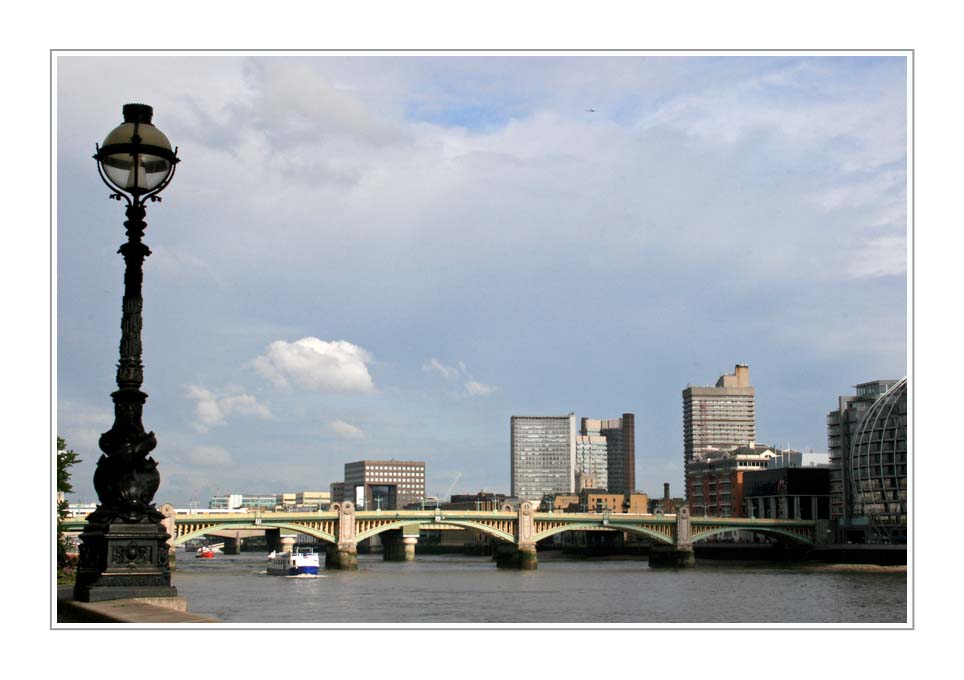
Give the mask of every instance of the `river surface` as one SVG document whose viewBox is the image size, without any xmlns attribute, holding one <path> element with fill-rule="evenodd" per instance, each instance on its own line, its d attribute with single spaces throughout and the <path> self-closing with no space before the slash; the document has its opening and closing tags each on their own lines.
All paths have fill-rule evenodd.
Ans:
<svg viewBox="0 0 964 680">
<path fill-rule="evenodd" d="M 179 595 L 187 598 L 190 611 L 237 624 L 448 624 L 452 623 L 599 624 L 717 624 L 828 623 L 851 624 L 904 623 L 908 621 L 906 572 L 889 569 L 831 567 L 824 565 L 697 560 L 697 566 L 687 569 L 650 569 L 645 558 L 584 559 L 540 552 L 537 571 L 501 570 L 488 557 L 419 555 L 415 562 L 385 562 L 380 555 L 358 555 L 358 571 L 325 571 L 322 577 L 308 579 L 267 576 L 264 554 L 219 555 L 204 561 L 179 549 L 173 581 Z"/>
</svg>

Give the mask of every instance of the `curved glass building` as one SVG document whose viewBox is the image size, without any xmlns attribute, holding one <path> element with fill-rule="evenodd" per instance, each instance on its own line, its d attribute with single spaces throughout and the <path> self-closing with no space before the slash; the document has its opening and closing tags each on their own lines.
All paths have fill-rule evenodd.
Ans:
<svg viewBox="0 0 964 680">
<path fill-rule="evenodd" d="M 896 383 L 874 401 L 863 417 L 851 443 L 848 467 L 853 516 L 866 518 L 869 522 L 871 534 L 868 538 L 873 542 L 897 543 L 906 541 L 907 511 L 907 378 Z"/>
</svg>

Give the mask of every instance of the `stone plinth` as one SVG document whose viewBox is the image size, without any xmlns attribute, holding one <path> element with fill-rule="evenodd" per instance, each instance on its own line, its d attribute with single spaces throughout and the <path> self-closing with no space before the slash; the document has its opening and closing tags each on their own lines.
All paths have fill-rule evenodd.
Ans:
<svg viewBox="0 0 964 680">
<path fill-rule="evenodd" d="M 168 535 L 163 526 L 156 524 L 94 524 L 86 527 L 82 535 L 81 558 L 74 590 L 74 599 L 83 602 L 94 602 L 127 598 L 157 598 L 176 597 L 177 591 L 171 584 L 169 561 Z"/>
</svg>

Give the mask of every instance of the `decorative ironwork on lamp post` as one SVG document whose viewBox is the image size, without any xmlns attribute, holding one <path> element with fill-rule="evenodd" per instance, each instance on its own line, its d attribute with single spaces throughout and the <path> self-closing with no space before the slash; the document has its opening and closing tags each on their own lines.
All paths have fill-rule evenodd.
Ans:
<svg viewBox="0 0 964 680">
<path fill-rule="evenodd" d="M 140 390 L 143 380 L 141 335 L 143 262 L 151 250 L 141 241 L 145 228 L 145 202 L 161 200 L 158 194 L 169 184 L 179 160 L 166 136 L 152 124 L 153 108 L 143 104 L 128 104 L 123 107 L 124 122 L 108 134 L 94 156 L 102 180 L 113 190 L 109 197 L 127 202 L 125 229 L 129 240 L 118 248 L 125 261 L 120 351 L 116 380 L 118 389 L 112 394 L 116 418 L 111 429 L 100 436 L 99 446 L 103 453 L 97 463 L 93 482 L 100 504 L 89 516 L 83 534 L 74 595 L 77 600 L 92 601 L 133 597 L 174 597 L 177 591 L 171 584 L 167 541 L 170 537 L 161 522 L 163 517 L 152 501 L 161 481 L 156 462 L 150 455 L 157 444 L 154 432 L 146 432 L 142 423 L 142 411 L 147 395 Z"/>
</svg>

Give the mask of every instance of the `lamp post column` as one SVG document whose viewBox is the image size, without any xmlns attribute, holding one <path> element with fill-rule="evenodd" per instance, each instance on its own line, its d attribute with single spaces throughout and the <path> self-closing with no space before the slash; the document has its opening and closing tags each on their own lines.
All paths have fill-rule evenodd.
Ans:
<svg viewBox="0 0 964 680">
<path fill-rule="evenodd" d="M 151 252 L 141 241 L 145 227 L 145 209 L 141 206 L 133 205 L 127 208 L 127 242 L 118 249 L 125 259 L 124 291 L 121 328 L 120 355 L 117 371 L 117 389 L 111 396 L 114 404 L 115 418 L 112 428 L 100 436 L 99 445 L 103 453 L 98 461 L 94 475 L 94 484 L 100 503 L 94 513 L 88 516 L 82 539 L 74 599 L 89 601 L 136 597 L 173 597 L 178 593 L 172 585 L 167 544 L 169 535 L 162 523 L 163 517 L 152 502 L 161 481 L 156 462 L 150 455 L 157 444 L 154 432 L 146 432 L 142 422 L 142 412 L 147 395 L 139 389 L 143 383 L 142 346 L 141 338 L 143 261 Z"/>
</svg>

